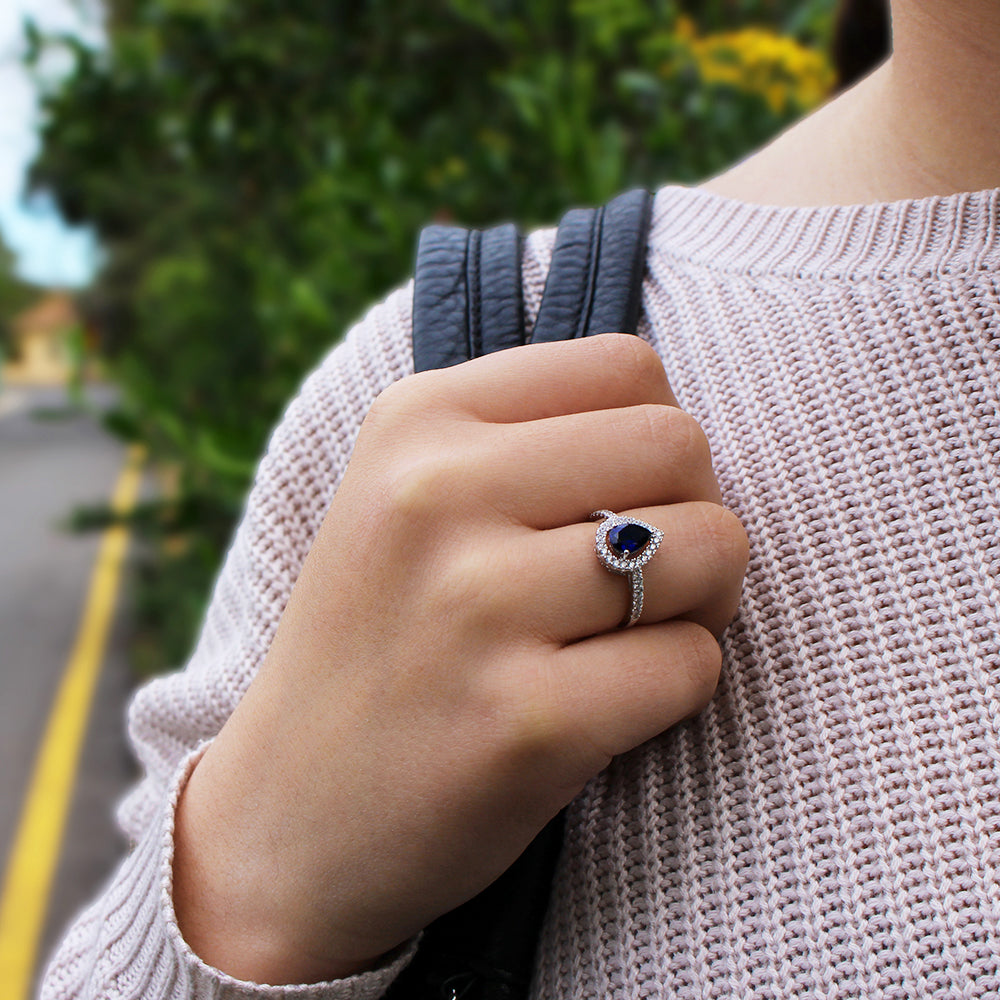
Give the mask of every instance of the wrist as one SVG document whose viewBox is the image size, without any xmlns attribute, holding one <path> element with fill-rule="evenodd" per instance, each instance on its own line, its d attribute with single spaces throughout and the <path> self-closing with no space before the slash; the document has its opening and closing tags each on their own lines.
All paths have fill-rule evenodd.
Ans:
<svg viewBox="0 0 1000 1000">
<path fill-rule="evenodd" d="M 187 945 L 202 962 L 226 975 L 242 981 L 274 985 L 316 983 L 340 979 L 376 968 L 384 959 L 375 948 L 364 954 L 364 944 L 339 942 L 331 926 L 308 906 L 309 895 L 299 883 L 304 874 L 303 859 L 289 856 L 280 849 L 281 837 L 267 832 L 287 828 L 268 822 L 268 811 L 258 797 L 242 793 L 238 786 L 239 769 L 229 766 L 219 739 L 196 763 L 179 793 L 174 820 L 172 900 L 178 927 Z"/>
</svg>

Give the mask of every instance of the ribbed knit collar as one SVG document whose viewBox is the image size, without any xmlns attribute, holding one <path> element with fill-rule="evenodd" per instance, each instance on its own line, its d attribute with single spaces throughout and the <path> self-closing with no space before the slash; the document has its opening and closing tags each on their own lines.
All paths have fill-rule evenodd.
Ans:
<svg viewBox="0 0 1000 1000">
<path fill-rule="evenodd" d="M 804 277 L 886 278 L 968 274 L 975 271 L 1000 268 L 1000 189 L 869 205 L 808 207 L 776 207 L 739 202 L 697 189 L 669 186 L 657 191 L 650 240 L 653 251 L 726 271 L 753 275 L 776 274 Z"/>
</svg>

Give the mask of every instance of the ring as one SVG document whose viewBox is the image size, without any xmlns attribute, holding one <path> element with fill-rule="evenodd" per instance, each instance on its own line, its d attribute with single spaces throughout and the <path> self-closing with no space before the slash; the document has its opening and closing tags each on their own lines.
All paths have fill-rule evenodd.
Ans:
<svg viewBox="0 0 1000 1000">
<path fill-rule="evenodd" d="M 631 596 L 630 609 L 621 622 L 619 628 L 627 628 L 635 624 L 641 615 L 643 607 L 643 581 L 642 568 L 656 552 L 663 538 L 663 531 L 641 520 L 625 517 L 608 510 L 599 510 L 591 514 L 591 519 L 602 519 L 596 530 L 595 551 L 600 561 L 609 571 L 629 577 Z"/>
</svg>

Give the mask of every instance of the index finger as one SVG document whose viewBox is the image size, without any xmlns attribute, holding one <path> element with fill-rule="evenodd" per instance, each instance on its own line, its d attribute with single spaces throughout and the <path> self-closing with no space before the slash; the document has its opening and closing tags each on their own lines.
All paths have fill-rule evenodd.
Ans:
<svg viewBox="0 0 1000 1000">
<path fill-rule="evenodd" d="M 412 378 L 425 380 L 433 407 L 492 423 L 510 423 L 650 403 L 678 406 L 660 359 L 653 348 L 636 336 L 625 334 L 604 334 L 575 340 L 527 345 L 497 352 L 445 369 L 421 373 Z"/>
</svg>

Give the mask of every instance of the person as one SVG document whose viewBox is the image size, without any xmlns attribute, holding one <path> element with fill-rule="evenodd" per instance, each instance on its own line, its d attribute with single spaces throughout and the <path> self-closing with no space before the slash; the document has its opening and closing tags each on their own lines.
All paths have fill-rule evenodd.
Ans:
<svg viewBox="0 0 1000 1000">
<path fill-rule="evenodd" d="M 271 439 L 188 668 L 137 693 L 129 727 L 146 775 L 119 815 L 135 846 L 100 897 L 72 925 L 46 972 L 43 998 L 377 998 L 419 946 L 420 928 L 488 883 L 567 801 L 566 835 L 531 987 L 535 997 L 988 997 L 1000 993 L 1000 613 L 998 344 L 1000 340 L 1000 9 L 990 0 L 892 0 L 893 54 L 886 64 L 748 159 L 698 188 L 664 187 L 655 197 L 640 335 L 530 346 L 409 378 L 410 287 L 373 309 L 308 380 Z M 663 543 L 645 567 L 645 611 L 636 627 L 618 629 L 629 588 L 595 559 L 593 510 L 626 512 L 663 530 Z M 523 272 L 528 320 L 536 311 L 553 238 L 544 230 L 526 241 Z"/>
</svg>

